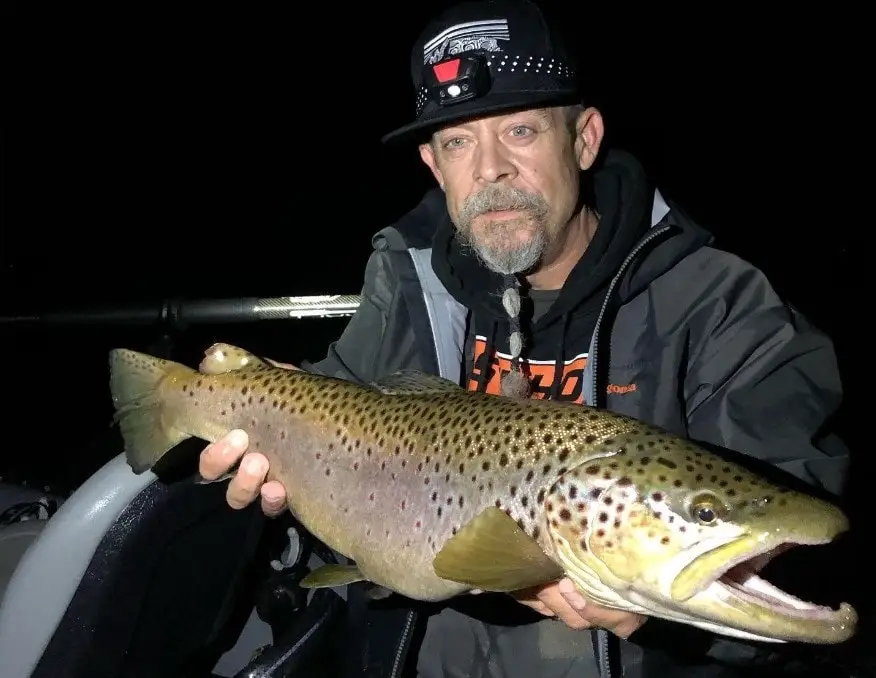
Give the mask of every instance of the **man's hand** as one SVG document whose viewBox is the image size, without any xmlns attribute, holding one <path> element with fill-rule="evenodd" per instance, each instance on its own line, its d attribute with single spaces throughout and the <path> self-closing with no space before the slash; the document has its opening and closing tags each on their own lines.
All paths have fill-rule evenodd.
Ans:
<svg viewBox="0 0 876 678">
<path fill-rule="evenodd" d="M 564 578 L 558 582 L 517 592 L 512 596 L 520 602 L 546 616 L 559 618 L 572 629 L 581 630 L 596 628 L 603 628 L 622 638 L 626 639 L 646 621 L 647 617 L 633 613 L 609 609 L 587 600 L 576 588 L 570 579 Z"/>
<path fill-rule="evenodd" d="M 246 507 L 260 496 L 262 509 L 265 514 L 274 518 L 286 509 L 286 499 L 285 488 L 277 481 L 265 482 L 269 464 L 266 457 L 257 452 L 247 453 L 248 437 L 245 431 L 233 430 L 223 438 L 206 447 L 200 456 L 199 471 L 202 477 L 207 480 L 213 480 L 226 473 L 241 459 L 240 468 L 229 484 L 227 491 L 227 501 L 232 508 L 239 509 Z M 299 369 L 295 366 L 268 360 L 275 366 L 287 369 Z"/>
</svg>

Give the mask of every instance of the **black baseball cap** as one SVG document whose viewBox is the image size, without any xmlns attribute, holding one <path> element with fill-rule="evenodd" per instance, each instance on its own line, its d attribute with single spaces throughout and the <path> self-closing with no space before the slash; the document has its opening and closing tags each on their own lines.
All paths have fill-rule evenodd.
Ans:
<svg viewBox="0 0 876 678">
<path fill-rule="evenodd" d="M 537 5 L 527 0 L 477 0 L 456 4 L 433 19 L 421 33 L 414 46 L 411 57 L 411 74 L 416 93 L 416 120 L 384 136 L 381 141 L 388 143 L 424 138 L 438 127 L 461 120 L 516 109 L 579 103 L 581 99 L 573 58 L 564 45 L 556 26 L 551 25 Z"/>
</svg>

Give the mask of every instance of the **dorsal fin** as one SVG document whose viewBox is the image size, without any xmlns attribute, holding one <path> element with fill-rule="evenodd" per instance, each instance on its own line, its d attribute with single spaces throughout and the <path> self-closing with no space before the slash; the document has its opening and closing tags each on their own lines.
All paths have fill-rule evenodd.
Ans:
<svg viewBox="0 0 876 678">
<path fill-rule="evenodd" d="M 453 382 L 442 377 L 415 370 L 401 370 L 379 380 L 372 382 L 372 386 L 382 392 L 389 395 L 418 394 L 449 392 L 456 392 L 462 388 Z"/>
<path fill-rule="evenodd" d="M 199 371 L 204 374 L 214 375 L 223 374 L 237 370 L 267 367 L 267 363 L 253 354 L 243 349 L 227 343 L 216 343 L 205 352 L 205 356 L 199 366 Z"/>
</svg>

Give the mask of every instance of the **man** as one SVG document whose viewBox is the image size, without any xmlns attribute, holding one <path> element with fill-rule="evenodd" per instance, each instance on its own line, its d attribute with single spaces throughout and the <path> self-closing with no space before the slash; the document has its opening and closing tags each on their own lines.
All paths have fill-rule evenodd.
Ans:
<svg viewBox="0 0 876 678">
<path fill-rule="evenodd" d="M 385 138 L 419 143 L 419 152 L 438 184 L 411 213 L 374 236 L 375 250 L 367 265 L 360 309 L 323 360 L 304 369 L 366 383 L 405 367 L 438 373 L 472 390 L 574 401 L 626 413 L 684 435 L 768 459 L 812 482 L 838 490 L 842 460 L 818 449 L 812 440 L 840 402 L 841 389 L 831 343 L 779 299 L 760 270 L 712 246 L 710 236 L 652 186 L 635 158 L 614 150 L 600 155 L 604 127 L 599 111 L 581 105 L 572 61 L 542 13 L 529 2 L 503 0 L 457 5 L 436 18 L 421 35 L 412 54 L 412 75 L 416 89 L 416 120 Z M 585 600 L 568 580 L 513 596 L 542 618 L 498 595 L 469 596 L 438 607 L 399 603 L 363 624 L 369 675 L 398 678 L 406 661 L 422 678 L 547 678 L 636 675 L 715 675 L 754 652 L 743 645 L 710 636 L 698 655 L 687 640 L 679 643 L 697 668 L 683 668 L 670 640 L 687 639 L 690 628 L 599 607 Z M 265 512 L 274 516 L 285 508 L 282 486 L 264 481 L 268 461 L 258 453 L 247 453 L 227 492 L 230 505 L 241 508 L 260 496 Z M 209 479 L 227 471 L 246 451 L 246 433 L 237 430 L 203 452 L 200 472 Z M 661 652 L 617 640 L 632 637 L 647 645 L 648 632 L 660 639 Z"/>
</svg>

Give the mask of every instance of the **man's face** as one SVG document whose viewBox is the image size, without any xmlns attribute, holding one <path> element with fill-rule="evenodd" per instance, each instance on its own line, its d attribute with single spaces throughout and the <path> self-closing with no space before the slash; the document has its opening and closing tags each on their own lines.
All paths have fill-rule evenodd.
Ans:
<svg viewBox="0 0 876 678">
<path fill-rule="evenodd" d="M 443 129 L 434 135 L 431 143 L 420 146 L 421 156 L 445 191 L 450 215 L 463 241 L 471 246 L 490 269 L 506 274 L 528 272 L 535 268 L 561 237 L 575 213 L 579 190 L 579 169 L 584 168 L 581 152 L 583 133 L 577 136 L 571 131 L 563 108 L 549 108 L 487 117 Z"/>
</svg>

